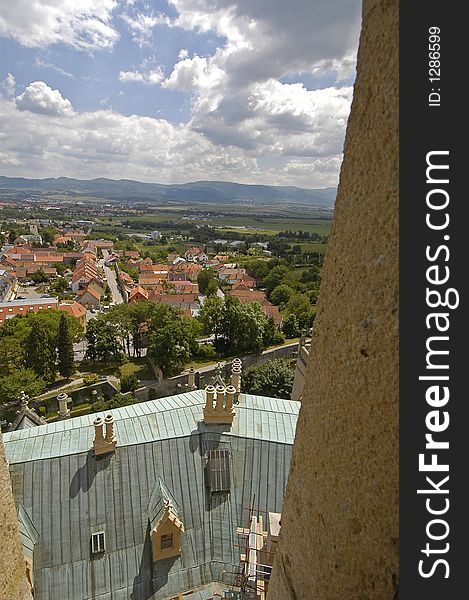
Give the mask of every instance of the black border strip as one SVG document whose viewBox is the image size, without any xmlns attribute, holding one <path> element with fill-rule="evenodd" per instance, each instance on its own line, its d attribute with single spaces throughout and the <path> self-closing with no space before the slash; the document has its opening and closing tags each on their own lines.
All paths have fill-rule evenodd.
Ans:
<svg viewBox="0 0 469 600">
<path fill-rule="evenodd" d="M 463 4 L 427 0 L 419 4 L 408 0 L 400 3 L 400 515 L 401 530 L 400 563 L 400 600 L 469 598 L 469 586 L 466 582 L 469 566 L 468 488 L 469 480 L 469 400 L 465 375 L 469 370 L 468 336 L 469 330 L 464 321 L 467 295 L 469 226 L 465 218 L 469 195 L 465 188 L 467 119 L 463 86 L 467 77 L 465 42 L 467 38 L 467 25 L 462 15 Z M 431 440 L 442 443 L 438 448 L 426 448 L 428 434 L 432 434 Z M 439 295 L 449 303 L 453 308 L 439 305 Z M 441 470 L 430 471 L 432 459 Z M 438 167 L 427 169 L 429 164 L 450 167 L 444 170 Z M 422 465 L 419 469 L 419 456 L 423 453 Z"/>
</svg>

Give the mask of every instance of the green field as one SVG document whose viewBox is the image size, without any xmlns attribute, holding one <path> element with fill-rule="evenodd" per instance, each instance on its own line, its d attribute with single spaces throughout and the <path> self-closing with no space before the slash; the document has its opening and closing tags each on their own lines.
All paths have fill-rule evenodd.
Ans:
<svg viewBox="0 0 469 600">
<path fill-rule="evenodd" d="M 181 215 L 174 213 L 145 215 L 134 217 L 122 218 L 131 225 L 136 224 L 135 230 L 131 227 L 127 233 L 134 231 L 142 233 L 137 224 L 142 223 L 153 225 L 156 230 L 161 222 L 172 221 L 180 225 L 187 225 L 188 229 L 196 225 L 210 225 L 216 229 L 223 239 L 223 231 L 229 231 L 242 234 L 275 235 L 284 230 L 315 232 L 321 235 L 329 235 L 332 221 L 332 214 L 328 218 L 318 219 L 314 214 L 308 215 L 307 211 L 300 220 L 291 217 L 285 218 L 278 216 L 251 217 L 244 215 L 234 214 L 222 216 L 212 216 L 208 214 L 202 219 L 183 219 Z"/>
</svg>

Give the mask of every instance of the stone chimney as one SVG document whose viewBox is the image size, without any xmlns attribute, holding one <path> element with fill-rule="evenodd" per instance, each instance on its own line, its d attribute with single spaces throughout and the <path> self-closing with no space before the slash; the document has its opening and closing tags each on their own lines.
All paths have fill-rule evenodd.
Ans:
<svg viewBox="0 0 469 600">
<path fill-rule="evenodd" d="M 242 362 L 240 358 L 235 358 L 232 363 L 231 378 L 231 384 L 235 389 L 237 394 L 239 394 L 241 390 L 241 382 L 242 366 Z"/>
<path fill-rule="evenodd" d="M 188 376 L 187 389 L 190 390 L 195 390 L 197 386 L 195 382 L 196 378 L 196 373 L 193 367 L 191 367 L 189 371 Z"/>
<path fill-rule="evenodd" d="M 21 409 L 24 410 L 29 408 L 29 396 L 23 391 L 21 391 L 20 396 L 20 401 Z"/>
<path fill-rule="evenodd" d="M 219 384 L 216 389 L 214 386 L 209 386 L 205 389 L 206 401 L 204 409 L 204 420 L 206 423 L 221 424 L 231 424 L 235 415 L 233 408 L 233 401 L 235 393 L 235 388 L 232 386 L 225 387 Z"/>
<path fill-rule="evenodd" d="M 233 410 L 234 399 L 236 394 L 236 389 L 234 386 L 230 385 L 226 387 L 226 402 L 225 407 L 227 411 L 232 412 Z"/>
<path fill-rule="evenodd" d="M 211 385 L 210 385 L 206 387 L 205 391 L 206 401 L 204 409 L 204 417 L 206 417 L 206 415 L 210 415 L 213 411 L 213 403 L 215 392 L 215 387 Z"/>
<path fill-rule="evenodd" d="M 105 439 L 107 443 L 113 445 L 115 449 L 117 442 L 117 440 L 115 435 L 114 424 L 115 421 L 113 415 L 109 414 L 104 418 L 105 430 Z"/>
<path fill-rule="evenodd" d="M 71 399 L 69 397 L 66 393 L 62 393 L 57 396 L 57 397 L 59 408 L 59 410 L 58 415 L 60 420 L 70 418 L 70 411 L 68 407 L 68 403 L 69 403 Z"/>
<path fill-rule="evenodd" d="M 98 416 L 93 423 L 95 430 L 95 435 L 93 445 L 96 456 L 106 454 L 114 451 L 117 445 L 117 441 L 114 430 L 114 417 L 109 414 L 104 420 L 102 416 Z"/>
</svg>

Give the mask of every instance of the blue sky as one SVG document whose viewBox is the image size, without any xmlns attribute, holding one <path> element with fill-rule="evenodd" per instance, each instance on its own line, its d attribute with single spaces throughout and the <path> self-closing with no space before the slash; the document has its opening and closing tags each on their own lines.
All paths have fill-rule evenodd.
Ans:
<svg viewBox="0 0 469 600">
<path fill-rule="evenodd" d="M 169 183 L 205 179 L 318 187 L 336 185 L 340 165 L 343 139 L 352 93 L 360 18 L 360 3 L 353 0 L 196 0 L 24 0 L 16 0 L 12 6 L 0 5 L 0 129 L 3 143 L 0 147 L 0 175 L 38 177 L 56 176 L 128 178 Z"/>
</svg>

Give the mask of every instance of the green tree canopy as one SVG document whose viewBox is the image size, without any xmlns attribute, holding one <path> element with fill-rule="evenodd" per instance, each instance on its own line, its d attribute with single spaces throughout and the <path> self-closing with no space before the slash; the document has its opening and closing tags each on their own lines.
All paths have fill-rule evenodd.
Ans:
<svg viewBox="0 0 469 600">
<path fill-rule="evenodd" d="M 210 296 L 205 299 L 203 306 L 200 311 L 199 318 L 203 325 L 203 331 L 207 334 L 213 334 L 216 342 L 220 334 L 221 319 L 222 319 L 223 300 L 216 296 Z"/>
<path fill-rule="evenodd" d="M 294 374 L 294 369 L 288 360 L 284 359 L 273 359 L 260 366 L 255 366 L 247 368 L 243 373 L 242 380 L 242 391 L 247 393 L 286 399 L 290 398 L 293 384 Z"/>
<path fill-rule="evenodd" d="M 262 286 L 266 288 L 269 294 L 278 286 L 283 283 L 291 279 L 291 270 L 287 266 L 283 265 L 276 265 L 262 281 Z"/>
<path fill-rule="evenodd" d="M 256 302 L 243 304 L 235 297 L 229 296 L 226 297 L 223 305 L 220 326 L 220 333 L 217 343 L 219 350 L 226 355 L 232 355 L 244 353 L 258 353 L 262 351 L 264 347 L 264 332 L 267 326 L 267 319 L 260 304 Z"/>
<path fill-rule="evenodd" d="M 33 397 L 42 393 L 46 387 L 46 383 L 43 378 L 36 373 L 32 368 L 19 368 L 6 373 L 0 376 L 0 402 L 8 402 L 18 400 L 23 390 L 28 396 Z"/>
<path fill-rule="evenodd" d="M 282 330 L 287 338 L 294 338 L 300 336 L 300 331 L 297 318 L 295 314 L 291 313 L 291 314 L 287 315 L 284 320 L 282 326 Z"/>
<path fill-rule="evenodd" d="M 115 334 L 115 329 L 105 320 L 98 317 L 89 321 L 85 337 L 87 341 L 87 348 L 85 358 L 92 362 L 101 361 L 106 363 L 111 359 L 118 359 L 120 356 L 120 347 L 119 342 Z"/>
<path fill-rule="evenodd" d="M 287 303 L 294 294 L 296 292 L 289 285 L 281 284 L 274 288 L 274 289 L 271 293 L 269 298 L 272 304 L 279 306 Z"/>
<path fill-rule="evenodd" d="M 43 320 L 34 320 L 29 334 L 26 340 L 25 353 L 25 363 L 26 367 L 30 368 L 39 376 L 43 377 L 44 381 L 49 384 L 55 381 L 56 375 L 56 346 L 57 338 Z"/>
<path fill-rule="evenodd" d="M 58 365 L 59 373 L 64 377 L 70 377 L 73 373 L 75 369 L 74 364 L 74 358 L 73 339 L 70 331 L 69 322 L 64 312 L 62 313 L 59 325 L 59 331 L 57 339 L 57 345 Z"/>
<path fill-rule="evenodd" d="M 213 268 L 207 268 L 200 271 L 197 277 L 197 281 L 199 288 L 200 293 L 206 294 L 210 283 L 213 281 L 216 286 L 215 278 L 215 274 Z"/>
<path fill-rule="evenodd" d="M 170 321 L 158 327 L 154 328 L 150 336 L 148 349 L 150 354 L 155 361 L 163 370 L 167 374 L 174 372 L 186 362 L 197 351 L 197 343 L 195 338 L 193 325 L 187 317 L 177 317 L 176 320 Z"/>
</svg>

